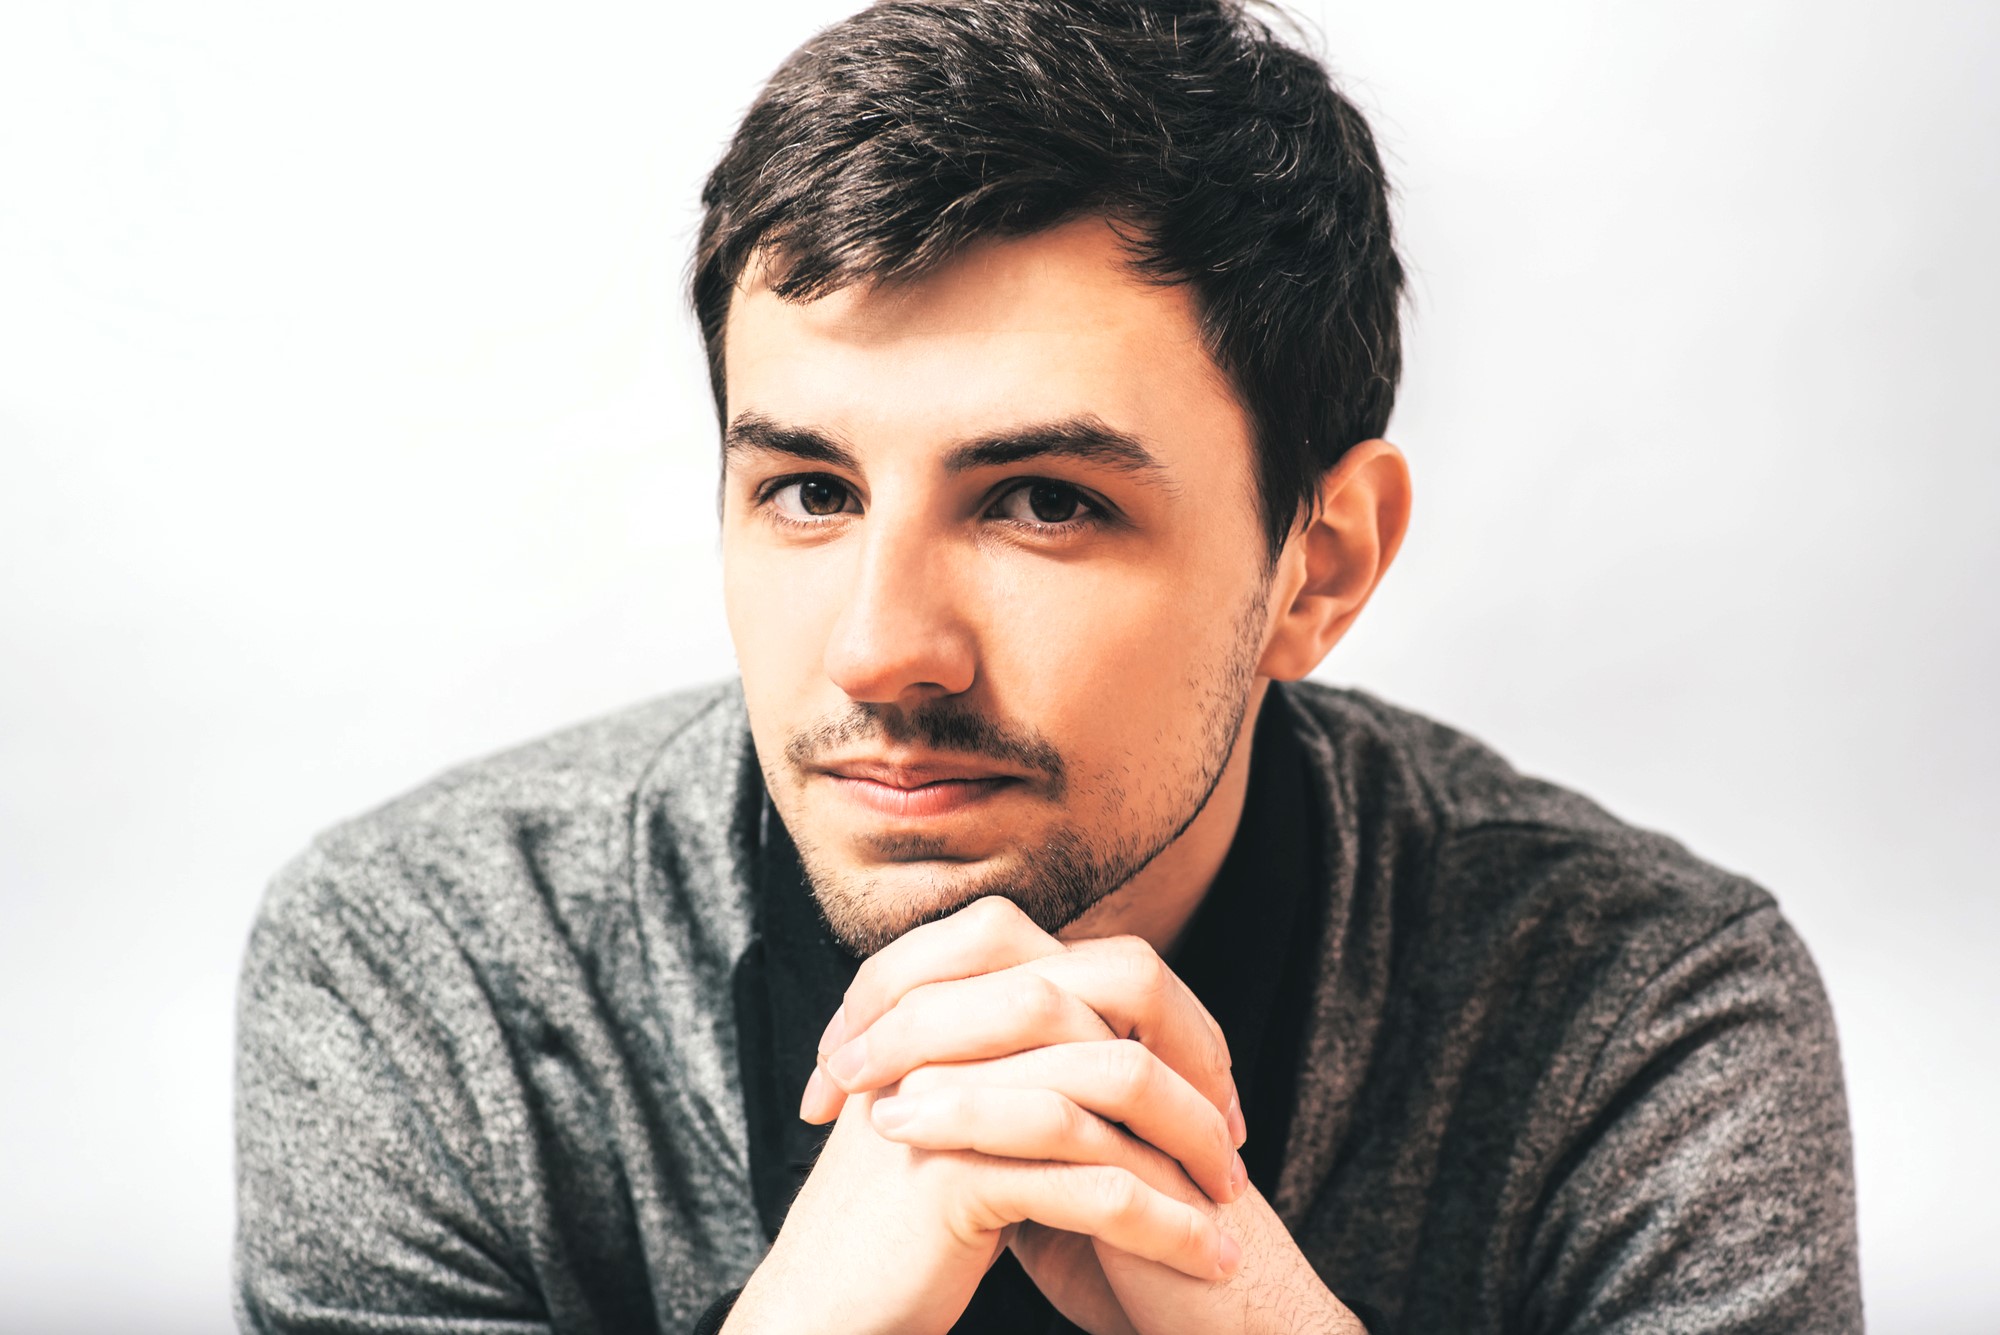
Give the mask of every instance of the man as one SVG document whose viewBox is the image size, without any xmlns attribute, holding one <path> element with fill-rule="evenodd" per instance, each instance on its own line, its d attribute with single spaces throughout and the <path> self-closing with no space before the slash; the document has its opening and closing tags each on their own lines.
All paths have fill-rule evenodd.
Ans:
<svg viewBox="0 0 2000 1335">
<path fill-rule="evenodd" d="M 674 697 L 462 770 L 322 838 L 273 885 L 246 960 L 241 1037 L 239 1311 L 245 1329 L 281 1331 L 1662 1331 L 1859 1329 L 1849 1139 L 1832 1024 L 1812 964 L 1766 894 L 1556 788 L 1519 776 L 1474 742 L 1363 696 L 1302 685 L 1371 598 L 1407 527 L 1410 481 L 1385 430 L 1397 377 L 1400 274 L 1373 140 L 1318 67 L 1222 0 L 888 0 L 819 35 L 777 71 L 709 181 L 693 287 L 723 429 L 722 551 L 741 684 Z"/>
</svg>

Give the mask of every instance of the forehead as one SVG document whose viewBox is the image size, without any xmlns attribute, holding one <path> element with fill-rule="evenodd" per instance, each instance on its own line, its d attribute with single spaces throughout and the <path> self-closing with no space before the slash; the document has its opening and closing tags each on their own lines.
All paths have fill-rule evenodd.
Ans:
<svg viewBox="0 0 2000 1335">
<path fill-rule="evenodd" d="M 751 272 L 734 297 L 723 339 L 728 415 L 755 413 L 783 422 L 838 431 L 861 447 L 958 439 L 1087 414 L 1156 445 L 1170 466 L 1247 465 L 1250 429 L 1231 388 L 1203 346 L 1194 295 L 1186 285 L 1151 282 L 1135 272 L 1116 233 L 1101 219 L 1087 218 L 1023 238 L 981 242 L 921 279 L 889 285 L 857 284 L 807 303 L 783 302 Z"/>
</svg>

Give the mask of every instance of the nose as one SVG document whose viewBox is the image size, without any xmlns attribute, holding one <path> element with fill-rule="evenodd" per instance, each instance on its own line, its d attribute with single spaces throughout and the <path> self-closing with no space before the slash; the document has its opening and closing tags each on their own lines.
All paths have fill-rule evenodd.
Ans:
<svg viewBox="0 0 2000 1335">
<path fill-rule="evenodd" d="M 952 576 L 951 563 L 937 534 L 920 523 L 899 521 L 877 509 L 869 518 L 852 585 L 828 639 L 823 666 L 829 678 L 856 702 L 909 705 L 969 691 L 977 674 L 976 638 L 964 614 L 964 594 Z"/>
</svg>

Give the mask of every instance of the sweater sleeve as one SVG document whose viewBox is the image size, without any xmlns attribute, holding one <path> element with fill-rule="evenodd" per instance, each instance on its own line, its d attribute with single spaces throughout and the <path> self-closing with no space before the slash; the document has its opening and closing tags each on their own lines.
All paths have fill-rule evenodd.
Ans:
<svg viewBox="0 0 2000 1335">
<path fill-rule="evenodd" d="M 1775 909 L 1765 906 L 1727 923 L 1674 960 L 1639 991 L 1615 1027 L 1584 1084 L 1570 1124 L 1579 1130 L 1546 1192 L 1525 1260 L 1521 1329 L 1541 1332 L 1857 1332 L 1862 1330 L 1850 1139 L 1838 1050 L 1830 1008 L 1806 949 Z"/>
<path fill-rule="evenodd" d="M 443 1025 L 411 975 L 426 951 L 399 939 L 404 928 L 316 902 L 296 870 L 274 887 L 247 951 L 239 992 L 237 1096 L 238 1230 L 235 1263 L 236 1319 L 245 1332 L 387 1335 L 419 1331 L 457 1335 L 547 1335 L 552 1326 L 535 1294 L 530 1266 L 503 1222 L 493 1128 L 467 1073 L 493 1039 L 467 1011 Z"/>
</svg>

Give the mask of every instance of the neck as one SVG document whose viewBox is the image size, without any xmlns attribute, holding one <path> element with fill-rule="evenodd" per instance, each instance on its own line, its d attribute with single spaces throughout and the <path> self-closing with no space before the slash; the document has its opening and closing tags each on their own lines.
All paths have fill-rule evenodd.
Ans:
<svg viewBox="0 0 2000 1335">
<path fill-rule="evenodd" d="M 1060 940 L 1070 941 L 1133 934 L 1144 939 L 1164 958 L 1172 958 L 1190 921 L 1208 894 L 1234 840 L 1244 809 L 1251 762 L 1251 742 L 1270 682 L 1257 679 L 1224 770 L 1200 812 L 1186 830 L 1120 889 L 1110 894 L 1057 934 Z"/>
</svg>

